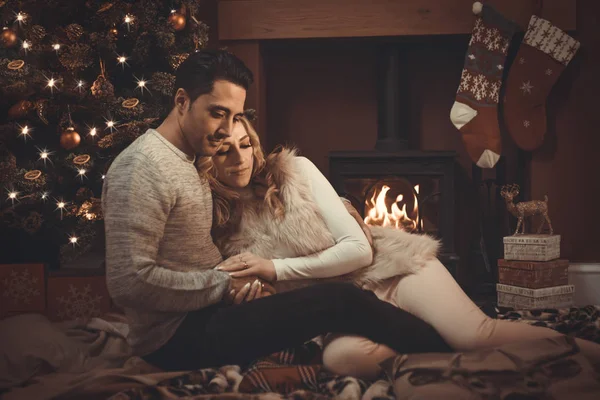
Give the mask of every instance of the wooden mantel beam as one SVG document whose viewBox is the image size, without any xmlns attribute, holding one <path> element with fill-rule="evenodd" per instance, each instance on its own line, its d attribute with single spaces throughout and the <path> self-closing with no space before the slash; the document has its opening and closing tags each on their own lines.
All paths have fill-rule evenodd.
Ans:
<svg viewBox="0 0 600 400">
<path fill-rule="evenodd" d="M 219 41 L 277 39 L 353 37 L 398 36 L 460 34 L 469 34 L 473 28 L 472 0 L 219 0 L 218 9 L 218 37 Z M 574 30 L 576 26 L 576 0 L 483 0 L 514 21 L 525 29 L 531 16 L 536 9 L 536 4 L 542 4 L 542 17 L 549 20 L 563 30 Z"/>
</svg>

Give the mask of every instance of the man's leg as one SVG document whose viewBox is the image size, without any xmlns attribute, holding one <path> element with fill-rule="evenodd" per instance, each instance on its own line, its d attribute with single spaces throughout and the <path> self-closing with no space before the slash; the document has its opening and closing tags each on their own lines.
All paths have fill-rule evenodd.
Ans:
<svg viewBox="0 0 600 400">
<path fill-rule="evenodd" d="M 378 299 L 372 294 L 345 283 L 326 283 L 275 295 L 234 306 L 216 308 L 208 312 L 201 310 L 196 314 L 190 313 L 188 322 L 184 322 L 170 342 L 157 352 L 168 359 L 168 363 L 161 362 L 163 369 L 188 369 L 233 364 L 246 364 L 257 358 L 291 347 L 299 345 L 316 336 L 329 332 L 353 334 L 366 337 L 375 342 L 384 344 L 401 353 L 416 352 L 449 351 L 449 347 L 432 327 L 414 316 Z"/>
</svg>

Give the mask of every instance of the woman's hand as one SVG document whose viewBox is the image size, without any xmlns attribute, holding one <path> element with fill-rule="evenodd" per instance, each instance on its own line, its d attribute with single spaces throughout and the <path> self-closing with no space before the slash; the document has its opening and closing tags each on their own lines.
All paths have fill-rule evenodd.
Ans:
<svg viewBox="0 0 600 400">
<path fill-rule="evenodd" d="M 276 293 L 274 287 L 268 283 L 263 282 L 260 278 L 254 277 L 236 278 L 232 278 L 230 284 L 229 288 L 224 297 L 224 301 L 229 304 L 233 304 L 235 305 L 269 296 Z"/>
<path fill-rule="evenodd" d="M 250 276 L 254 275 L 267 281 L 272 282 L 276 281 L 277 277 L 273 262 L 253 254 L 249 252 L 245 252 L 235 256 L 233 256 L 224 261 L 215 268 L 218 270 L 229 272 L 231 277 L 237 278 Z"/>
</svg>

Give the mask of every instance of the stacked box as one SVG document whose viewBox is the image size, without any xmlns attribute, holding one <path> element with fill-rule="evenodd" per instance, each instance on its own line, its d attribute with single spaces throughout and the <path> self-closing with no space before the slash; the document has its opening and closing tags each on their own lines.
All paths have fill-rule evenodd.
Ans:
<svg viewBox="0 0 600 400">
<path fill-rule="evenodd" d="M 498 262 L 498 272 L 499 282 L 503 284 L 527 288 L 536 289 L 565 285 L 568 284 L 568 271 L 569 261 L 565 259 L 560 259 L 542 262 L 538 261 L 515 261 L 500 259 Z"/>
<path fill-rule="evenodd" d="M 560 235 L 528 234 L 526 235 L 517 235 L 504 237 L 504 259 L 509 260 L 538 261 L 549 261 L 560 258 Z"/>
<path fill-rule="evenodd" d="M 567 307 L 573 304 L 574 285 L 568 285 L 568 269 L 569 261 L 565 259 L 560 259 L 560 235 L 527 234 L 504 237 L 504 259 L 498 260 L 498 281 L 497 288 L 498 306 L 519 309 L 552 308 Z"/>
<path fill-rule="evenodd" d="M 497 284 L 498 301 L 499 305 L 508 306 L 519 309 L 550 308 L 568 307 L 572 305 L 574 289 L 574 285 L 564 285 L 538 289 L 533 289 L 501 284 Z"/>
</svg>

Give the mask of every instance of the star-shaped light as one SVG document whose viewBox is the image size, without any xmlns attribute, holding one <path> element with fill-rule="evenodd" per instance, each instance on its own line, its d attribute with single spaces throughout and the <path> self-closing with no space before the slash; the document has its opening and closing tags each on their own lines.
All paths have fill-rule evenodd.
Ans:
<svg viewBox="0 0 600 400">
<path fill-rule="evenodd" d="M 11 201 L 14 206 L 15 201 L 18 201 L 18 198 L 19 192 L 17 192 L 13 190 L 9 190 L 8 193 L 7 199 L 11 200 Z"/>
<path fill-rule="evenodd" d="M 69 240 L 71 244 L 76 245 L 78 241 L 78 238 L 76 236 L 73 236 L 69 237 Z"/>
<path fill-rule="evenodd" d="M 83 168 L 79 168 L 78 170 L 78 174 L 77 174 L 81 179 L 83 182 L 83 178 L 86 177 L 87 170 Z"/>
<path fill-rule="evenodd" d="M 56 44 L 53 44 L 52 48 L 54 48 L 52 49 L 56 51 L 60 50 L 61 46 L 59 43 L 55 43 Z"/>
<path fill-rule="evenodd" d="M 138 78 L 134 76 L 136 80 L 137 85 L 137 89 L 140 89 L 143 95 L 144 90 L 148 90 L 149 93 L 150 91 L 147 86 L 147 84 L 150 82 L 143 79 L 145 78 L 138 79 Z"/>
<path fill-rule="evenodd" d="M 61 199 L 59 200 L 58 200 L 56 204 L 57 206 L 58 207 L 54 210 L 58 210 L 60 211 L 61 219 L 61 221 L 63 217 L 63 213 L 65 209 L 65 208 L 67 205 L 68 204 Z"/>
<path fill-rule="evenodd" d="M 129 30 L 132 23 L 133 25 L 135 17 L 134 16 L 130 14 L 126 14 L 124 18 L 124 24 L 127 25 L 127 29 Z"/>
<path fill-rule="evenodd" d="M 22 44 L 22 48 L 26 54 L 28 50 L 31 49 L 31 43 L 26 40 L 24 40 Z"/>
<path fill-rule="evenodd" d="M 20 25 L 24 23 L 26 23 L 26 14 L 22 13 L 23 12 L 18 12 L 15 17 L 15 22 L 18 22 L 19 24 Z"/>
<path fill-rule="evenodd" d="M 105 118 L 106 128 L 104 129 L 109 129 L 111 133 L 113 130 L 117 130 L 117 127 L 118 121 L 115 121 L 109 117 L 110 118 Z"/>
<path fill-rule="evenodd" d="M 97 128 L 93 127 L 91 127 L 88 134 L 90 136 L 93 138 L 95 138 L 97 135 Z"/>
<path fill-rule="evenodd" d="M 27 125 L 23 126 L 20 126 L 19 124 L 20 131 L 19 136 L 21 136 L 24 138 L 25 142 L 29 136 L 31 139 L 31 132 L 33 129 L 28 127 Z"/>
<path fill-rule="evenodd" d="M 39 149 L 38 147 L 39 154 L 38 162 L 39 161 L 41 160 L 45 166 L 47 161 L 48 161 L 52 163 L 52 161 L 50 158 L 50 156 L 54 153 L 45 149 Z"/>
<path fill-rule="evenodd" d="M 47 201 L 49 194 L 48 192 L 43 192 L 41 195 L 41 199 L 45 202 L 46 199 Z"/>
<path fill-rule="evenodd" d="M 103 181 L 106 177 L 106 175 L 104 174 L 102 174 L 101 178 Z"/>
<path fill-rule="evenodd" d="M 47 81 L 46 87 L 49 88 L 50 88 L 51 93 L 53 93 L 53 90 L 58 88 L 59 79 L 55 79 L 55 78 L 51 76 L 50 78 L 46 77 Z"/>
<path fill-rule="evenodd" d="M 123 54 L 124 55 L 119 55 L 117 58 L 117 64 L 119 64 L 122 66 L 123 70 L 125 65 L 129 66 L 128 62 L 127 64 L 128 57 L 127 57 Z"/>
<path fill-rule="evenodd" d="M 85 88 L 85 82 L 82 80 L 78 80 L 75 87 L 78 91 L 80 94 Z"/>
<path fill-rule="evenodd" d="M 523 94 L 531 94 L 531 92 L 534 86 L 532 85 L 531 85 L 530 81 L 526 81 L 528 82 L 523 82 L 520 88 L 523 92 Z"/>
</svg>

